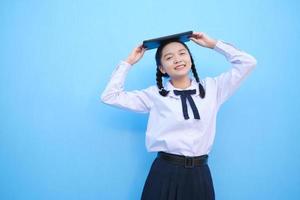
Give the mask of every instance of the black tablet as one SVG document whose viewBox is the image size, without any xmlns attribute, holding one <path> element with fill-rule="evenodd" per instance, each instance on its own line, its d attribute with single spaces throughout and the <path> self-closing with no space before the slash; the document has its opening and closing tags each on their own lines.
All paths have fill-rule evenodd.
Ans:
<svg viewBox="0 0 300 200">
<path fill-rule="evenodd" d="M 158 48 L 162 42 L 170 40 L 178 40 L 182 42 L 188 42 L 190 39 L 191 34 L 192 36 L 193 31 L 186 31 L 188 32 L 184 32 L 171 35 L 161 37 L 147 40 L 143 41 L 143 46 L 148 50 Z"/>
</svg>

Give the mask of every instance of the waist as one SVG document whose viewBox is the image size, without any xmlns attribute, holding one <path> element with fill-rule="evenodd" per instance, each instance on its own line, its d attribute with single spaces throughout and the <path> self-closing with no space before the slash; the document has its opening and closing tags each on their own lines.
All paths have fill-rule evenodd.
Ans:
<svg viewBox="0 0 300 200">
<path fill-rule="evenodd" d="M 197 156 L 193 157 L 180 155 L 173 154 L 160 151 L 159 153 L 158 151 L 157 157 L 169 162 L 173 164 L 183 166 L 186 168 L 193 168 L 199 166 L 201 166 L 207 164 L 208 159 L 208 155 L 206 154 L 201 156 Z"/>
</svg>

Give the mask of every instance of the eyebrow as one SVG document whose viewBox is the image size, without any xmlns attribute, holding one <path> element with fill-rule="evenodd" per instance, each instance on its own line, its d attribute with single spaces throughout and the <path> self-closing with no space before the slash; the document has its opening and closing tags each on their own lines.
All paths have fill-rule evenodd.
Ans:
<svg viewBox="0 0 300 200">
<path fill-rule="evenodd" d="M 162 57 L 165 57 L 170 54 L 172 55 L 174 53 L 167 53 Z M 183 51 L 188 51 L 185 49 L 182 49 L 178 50 L 178 52 Z"/>
</svg>

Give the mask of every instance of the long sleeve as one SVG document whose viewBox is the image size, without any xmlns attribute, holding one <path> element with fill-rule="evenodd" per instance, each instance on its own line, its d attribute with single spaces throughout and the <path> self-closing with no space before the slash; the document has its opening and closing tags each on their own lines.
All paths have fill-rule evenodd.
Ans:
<svg viewBox="0 0 300 200">
<path fill-rule="evenodd" d="M 152 103 L 149 97 L 149 92 L 151 89 L 150 87 L 146 89 L 142 90 L 124 91 L 124 83 L 128 72 L 132 66 L 128 62 L 121 61 L 118 66 L 113 72 L 109 82 L 106 87 L 101 96 L 101 100 L 103 103 L 135 112 L 146 113 L 150 110 Z"/>
<path fill-rule="evenodd" d="M 219 40 L 213 49 L 225 56 L 226 58 L 232 65 L 231 69 L 225 72 L 214 78 L 217 85 L 217 99 L 218 105 L 223 104 L 239 87 L 241 83 L 249 74 L 255 67 L 257 63 L 256 59 L 252 56 L 242 51 L 227 43 L 220 41 Z"/>
</svg>

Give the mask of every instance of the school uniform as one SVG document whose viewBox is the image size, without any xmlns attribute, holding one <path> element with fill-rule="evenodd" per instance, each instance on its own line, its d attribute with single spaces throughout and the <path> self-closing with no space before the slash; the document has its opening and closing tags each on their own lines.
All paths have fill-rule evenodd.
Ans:
<svg viewBox="0 0 300 200">
<path fill-rule="evenodd" d="M 219 40 L 214 48 L 215 51 L 225 56 L 232 66 L 229 70 L 215 77 L 208 77 L 200 80 L 205 90 L 205 98 L 200 97 L 198 84 L 195 79 L 191 78 L 191 84 L 188 88 L 184 89 L 175 88 L 169 80 L 165 85 L 165 89 L 171 92 L 165 97 L 161 96 L 156 85 L 141 90 L 125 91 L 124 86 L 125 79 L 128 72 L 132 66 L 122 60 L 114 71 L 107 86 L 102 94 L 101 99 L 104 103 L 124 109 L 142 113 L 149 113 L 148 123 L 146 133 L 146 147 L 148 152 L 158 152 L 158 156 L 153 162 L 149 174 L 145 183 L 142 195 L 143 200 L 175 199 L 186 200 L 201 199 L 210 200 L 215 199 L 212 177 L 207 163 L 208 155 L 210 152 L 215 138 L 217 113 L 220 107 L 236 90 L 240 85 L 242 81 L 256 67 L 256 61 L 254 57 L 236 48 L 232 45 Z"/>
</svg>

